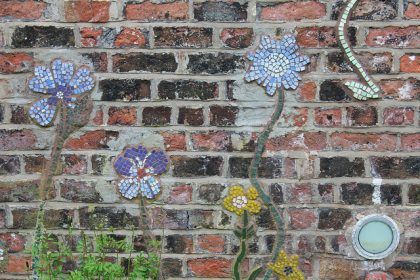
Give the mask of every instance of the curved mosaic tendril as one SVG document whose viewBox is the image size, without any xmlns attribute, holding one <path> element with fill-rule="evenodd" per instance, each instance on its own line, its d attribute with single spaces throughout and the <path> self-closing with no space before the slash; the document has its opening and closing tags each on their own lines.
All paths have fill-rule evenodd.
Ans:
<svg viewBox="0 0 420 280">
<path fill-rule="evenodd" d="M 259 195 L 265 204 L 269 209 L 274 219 L 277 233 L 277 240 L 273 250 L 273 261 L 275 261 L 277 257 L 284 242 L 284 226 L 279 212 L 272 202 L 270 198 L 264 191 L 258 179 L 258 168 L 261 162 L 262 155 L 265 149 L 265 145 L 271 132 L 272 132 L 274 126 L 280 117 L 283 110 L 284 102 L 284 98 L 282 90 L 280 88 L 277 98 L 277 102 L 275 110 L 269 122 L 260 136 L 258 142 L 254 156 L 252 160 L 251 165 L 249 171 L 249 177 L 252 184 L 258 191 Z M 265 280 L 269 279 L 271 275 L 271 270 L 267 270 L 264 276 Z"/>
<path fill-rule="evenodd" d="M 350 0 L 342 12 L 339 18 L 338 29 L 338 42 L 350 64 L 354 67 L 355 71 L 358 73 L 360 78 L 366 82 L 367 86 L 359 82 L 353 81 L 346 81 L 344 84 L 352 91 L 354 98 L 359 100 L 363 100 L 379 98 L 379 94 L 380 90 L 363 68 L 362 66 L 355 56 L 349 42 L 347 32 L 348 22 L 351 14 L 354 8 L 356 7 L 358 0 Z"/>
</svg>

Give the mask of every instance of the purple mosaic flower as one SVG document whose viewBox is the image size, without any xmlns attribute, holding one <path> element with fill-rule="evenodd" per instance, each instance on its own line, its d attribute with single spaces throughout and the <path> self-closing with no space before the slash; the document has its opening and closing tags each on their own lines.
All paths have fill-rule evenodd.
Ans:
<svg viewBox="0 0 420 280">
<path fill-rule="evenodd" d="M 150 152 L 145 148 L 140 145 L 137 148 L 133 147 L 126 149 L 122 155 L 118 156 L 114 163 L 114 167 L 116 171 L 122 178 L 118 184 L 119 192 L 126 198 L 131 199 L 138 196 L 139 190 L 143 196 L 149 199 L 155 198 L 161 190 L 160 184 L 156 178 L 156 176 L 165 172 L 167 167 L 168 161 L 164 152 L 163 151 L 153 150 Z"/>
<path fill-rule="evenodd" d="M 248 53 L 247 57 L 252 63 L 245 76 L 245 80 L 249 82 L 257 79 L 257 83 L 265 87 L 268 95 L 273 96 L 277 89 L 281 89 L 282 85 L 285 89 L 296 89 L 301 78 L 297 72 L 305 70 L 305 65 L 310 62 L 309 57 L 300 55 L 297 53 L 298 47 L 295 37 L 290 34 L 286 35 L 280 40 L 273 39 L 268 36 L 264 36 L 261 40 L 260 44 L 255 52 Z"/>
<path fill-rule="evenodd" d="M 51 64 L 51 69 L 45 66 L 35 66 L 34 76 L 29 80 L 29 87 L 32 91 L 49 95 L 49 96 L 36 101 L 32 104 L 29 110 L 30 117 L 38 124 L 42 126 L 48 126 L 52 124 L 57 111 L 57 107 L 60 103 L 70 108 L 74 108 L 75 106 L 76 96 L 78 96 L 93 89 L 95 84 L 94 79 L 90 74 L 90 70 L 86 67 L 81 67 L 74 74 L 74 65 L 70 62 L 65 62 L 59 59 L 55 59 Z"/>
</svg>

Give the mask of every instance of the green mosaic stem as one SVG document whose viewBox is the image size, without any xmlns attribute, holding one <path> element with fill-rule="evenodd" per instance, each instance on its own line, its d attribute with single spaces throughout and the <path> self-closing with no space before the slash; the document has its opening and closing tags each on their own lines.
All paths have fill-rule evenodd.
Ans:
<svg viewBox="0 0 420 280">
<path fill-rule="evenodd" d="M 358 0 L 350 0 L 345 7 L 339 18 L 338 25 L 338 39 L 339 44 L 348 60 L 357 71 L 359 74 L 360 78 L 364 80 L 368 86 L 365 86 L 357 82 L 346 82 L 345 84 L 353 93 L 354 97 L 360 100 L 367 100 L 367 98 L 379 98 L 378 94 L 380 91 L 379 87 L 375 84 L 371 78 L 363 68 L 357 58 L 356 58 L 348 40 L 347 32 L 348 22 L 350 18 L 351 13 L 357 4 Z"/>
<path fill-rule="evenodd" d="M 283 245 L 284 241 L 284 228 L 279 211 L 276 208 L 272 202 L 270 197 L 264 191 L 258 179 L 258 170 L 265 147 L 265 143 L 267 142 L 269 135 L 272 131 L 275 124 L 280 117 L 283 110 L 284 102 L 284 96 L 282 91 L 280 90 L 277 97 L 277 103 L 273 114 L 270 120 L 262 133 L 259 137 L 258 142 L 254 156 L 250 166 L 249 175 L 250 180 L 252 184 L 258 191 L 259 195 L 273 216 L 277 232 L 277 241 L 274 247 L 272 260 L 275 261 L 280 250 Z M 265 280 L 269 279 L 271 275 L 271 270 L 267 270 L 264 276 Z"/>
<path fill-rule="evenodd" d="M 240 251 L 235 261 L 233 271 L 235 280 L 241 280 L 240 273 L 240 266 L 243 261 L 245 258 L 247 250 L 247 242 L 248 236 L 247 232 L 248 228 L 248 215 L 247 211 L 244 211 L 243 218 L 243 226 L 241 230 L 241 240 Z"/>
</svg>

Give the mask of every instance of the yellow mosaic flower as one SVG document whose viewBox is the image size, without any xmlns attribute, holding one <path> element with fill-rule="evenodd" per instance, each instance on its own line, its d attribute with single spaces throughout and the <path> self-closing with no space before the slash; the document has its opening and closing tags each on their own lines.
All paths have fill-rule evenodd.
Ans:
<svg viewBox="0 0 420 280">
<path fill-rule="evenodd" d="M 225 209 L 238 215 L 242 215 L 245 210 L 249 211 L 250 213 L 255 214 L 259 213 L 261 209 L 261 203 L 257 200 L 258 196 L 258 190 L 254 187 L 250 187 L 246 192 L 243 187 L 239 185 L 234 186 L 230 187 L 229 191 L 228 196 L 226 196 L 224 200 L 223 205 Z"/>
<path fill-rule="evenodd" d="M 272 270 L 278 275 L 280 279 L 285 280 L 304 280 L 304 277 L 302 272 L 298 269 L 298 265 L 299 257 L 295 255 L 288 257 L 286 253 L 282 250 L 279 254 L 277 259 L 275 263 L 270 263 L 269 262 L 268 267 Z"/>
</svg>

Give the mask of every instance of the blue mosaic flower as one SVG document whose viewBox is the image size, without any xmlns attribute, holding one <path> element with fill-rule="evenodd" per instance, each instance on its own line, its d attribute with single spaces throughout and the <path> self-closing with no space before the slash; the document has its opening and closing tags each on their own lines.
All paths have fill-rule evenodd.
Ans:
<svg viewBox="0 0 420 280">
<path fill-rule="evenodd" d="M 133 147 L 125 150 L 124 154 L 119 156 L 114 163 L 114 167 L 117 173 L 124 178 L 118 183 L 119 192 L 126 198 L 131 199 L 137 196 L 140 190 L 143 197 L 150 199 L 155 198 L 161 189 L 160 184 L 156 178 L 156 176 L 165 172 L 167 167 L 168 161 L 163 151 L 159 151 L 153 150 L 150 152 L 145 148 L 140 145 L 137 148 Z"/>
<path fill-rule="evenodd" d="M 29 80 L 29 87 L 32 91 L 49 95 L 49 96 L 36 101 L 32 104 L 29 110 L 30 117 L 38 124 L 42 126 L 48 126 L 52 124 L 57 111 L 57 106 L 61 103 L 70 108 L 74 108 L 75 104 L 72 102 L 76 101 L 76 96 L 78 96 L 93 89 L 95 84 L 94 79 L 90 74 L 90 70 L 88 68 L 84 67 L 79 68 L 74 75 L 74 65 L 70 62 L 65 62 L 59 59 L 55 59 L 51 65 L 51 69 L 45 66 L 35 66 L 34 76 Z"/>
<path fill-rule="evenodd" d="M 295 37 L 289 34 L 284 36 L 282 40 L 276 40 L 266 36 L 263 37 L 255 53 L 248 53 L 247 58 L 252 61 L 252 63 L 245 76 L 245 80 L 249 82 L 255 80 L 266 88 L 266 93 L 272 97 L 278 88 L 279 90 L 283 85 L 285 89 L 296 89 L 301 78 L 297 72 L 305 70 L 305 65 L 309 63 L 309 58 L 306 56 L 302 56 L 297 53 L 298 48 Z"/>
</svg>

